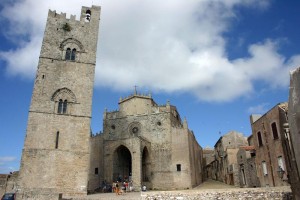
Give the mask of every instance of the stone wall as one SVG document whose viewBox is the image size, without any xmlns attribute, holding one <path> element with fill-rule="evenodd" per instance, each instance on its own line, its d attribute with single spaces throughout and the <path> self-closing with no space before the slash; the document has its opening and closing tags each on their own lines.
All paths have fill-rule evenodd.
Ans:
<svg viewBox="0 0 300 200">
<path fill-rule="evenodd" d="M 288 172 L 290 175 L 291 187 L 296 200 L 300 199 L 300 142 L 300 111 L 299 107 L 300 103 L 300 87 L 299 89 L 300 83 L 300 67 L 290 72 L 290 86 L 289 99 L 288 108 L 289 106 L 288 115 L 289 130 L 287 126 L 285 131 L 286 133 L 285 142 L 286 152 L 285 152 L 288 159 Z"/>
<path fill-rule="evenodd" d="M 4 193 L 11 193 L 16 191 L 17 189 L 17 185 L 18 171 L 16 171 L 10 174 L 0 174 L 0 196 L 1 198 Z"/>
<path fill-rule="evenodd" d="M 245 150 L 244 148 L 240 148 L 237 154 L 237 158 L 239 171 L 239 177 L 240 187 L 258 187 L 260 186 L 258 178 L 257 178 L 255 161 L 255 157 L 251 157 L 250 152 L 250 150 Z"/>
<path fill-rule="evenodd" d="M 104 181 L 104 167 L 103 158 L 104 152 L 103 137 L 101 137 L 101 134 L 95 134 L 97 135 L 91 137 L 90 142 L 90 163 L 88 187 L 88 192 L 92 192 L 96 189 L 101 187 L 102 185 L 102 181 Z"/>
</svg>

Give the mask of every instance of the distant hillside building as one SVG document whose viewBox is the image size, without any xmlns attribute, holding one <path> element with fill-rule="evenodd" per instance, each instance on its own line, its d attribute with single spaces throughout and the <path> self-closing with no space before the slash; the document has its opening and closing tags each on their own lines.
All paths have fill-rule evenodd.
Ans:
<svg viewBox="0 0 300 200">
<path fill-rule="evenodd" d="M 150 95 L 141 95 L 136 93 L 119 101 L 119 110 L 111 112 L 104 111 L 103 132 L 91 138 L 91 148 L 90 179 L 89 189 L 92 190 L 98 187 L 104 180 L 109 183 L 119 180 L 132 180 L 134 188 L 139 190 L 142 185 L 146 185 L 150 189 L 185 189 L 194 187 L 202 183 L 202 178 L 203 174 L 202 169 L 202 149 L 195 139 L 193 132 L 188 129 L 187 120 L 182 121 L 176 107 L 169 104 L 169 102 L 165 105 L 157 105 Z"/>
</svg>

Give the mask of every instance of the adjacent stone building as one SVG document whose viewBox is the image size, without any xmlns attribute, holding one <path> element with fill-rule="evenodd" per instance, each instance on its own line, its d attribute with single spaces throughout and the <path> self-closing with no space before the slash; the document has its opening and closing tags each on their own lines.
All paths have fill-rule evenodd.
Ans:
<svg viewBox="0 0 300 200">
<path fill-rule="evenodd" d="M 271 186 L 281 186 L 288 185 L 287 181 L 286 164 L 286 159 L 283 150 L 283 141 L 284 129 L 283 125 L 287 122 L 287 102 L 281 103 L 275 106 L 261 117 L 251 117 L 251 124 L 253 139 L 253 145 L 255 146 L 256 154 L 256 159 L 255 157 L 258 178 L 262 187 Z"/>
<path fill-rule="evenodd" d="M 87 193 L 88 177 L 90 153 L 90 133 L 91 111 L 95 68 L 98 32 L 99 28 L 100 12 L 100 7 L 96 6 L 90 7 L 82 7 L 81 12 L 80 20 L 75 20 L 76 16 L 71 15 L 70 19 L 67 19 L 65 13 L 58 14 L 54 11 L 49 11 L 43 40 L 39 60 L 29 112 L 25 142 L 22 155 L 19 178 L 19 190 L 17 195 L 18 199 L 51 199 L 51 195 L 62 193 L 65 195 L 83 195 Z"/>
<path fill-rule="evenodd" d="M 0 174 L 0 197 L 2 197 L 4 193 L 12 193 L 16 192 L 17 188 L 17 180 L 19 172 L 17 170 L 16 172 L 12 172 L 9 174 Z"/>
<path fill-rule="evenodd" d="M 237 153 L 239 149 L 240 146 L 244 146 L 248 144 L 247 142 L 247 138 L 241 133 L 239 133 L 235 131 L 232 131 L 219 138 L 214 147 L 215 147 L 215 160 L 211 163 L 212 167 L 212 179 L 217 180 L 231 185 L 240 186 L 239 179 L 239 168 L 237 162 Z"/>
<path fill-rule="evenodd" d="M 287 171 L 289 175 L 289 179 L 294 198 L 296 200 L 300 200 L 300 140 L 300 83 L 300 67 L 290 72 L 290 89 L 288 107 L 289 108 L 288 113 L 288 120 L 289 126 L 285 123 L 283 136 L 284 140 L 284 152 L 286 157 Z"/>
<path fill-rule="evenodd" d="M 255 147 L 253 146 L 241 146 L 237 154 L 237 159 L 239 170 L 239 179 L 240 187 L 248 188 L 253 187 L 258 187 L 260 186 L 259 181 L 257 176 L 255 160 Z"/>
<path fill-rule="evenodd" d="M 91 149 L 90 180 L 89 189 L 92 190 L 98 187 L 102 181 L 109 183 L 119 180 L 132 180 L 135 189 L 140 190 L 141 185 L 146 185 L 148 189 L 187 189 L 199 185 L 202 181 L 203 172 L 202 169 L 203 164 L 202 149 L 196 140 L 192 131 L 188 129 L 188 125 L 186 120 L 182 121 L 176 107 L 167 102 L 167 105 L 159 105 L 152 99 L 151 95 L 143 95 L 135 93 L 119 101 L 119 110 L 111 112 L 104 111 L 103 128 L 103 133 L 96 135 L 91 138 Z"/>
<path fill-rule="evenodd" d="M 204 171 L 203 169 L 204 173 L 203 180 L 212 179 L 212 164 L 215 158 L 215 156 L 214 149 L 209 147 L 207 147 L 203 149 L 203 159 Z"/>
</svg>

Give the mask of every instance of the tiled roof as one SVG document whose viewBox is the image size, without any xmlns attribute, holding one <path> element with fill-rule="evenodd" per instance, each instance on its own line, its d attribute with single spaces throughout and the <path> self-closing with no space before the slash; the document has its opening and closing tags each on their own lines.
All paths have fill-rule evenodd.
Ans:
<svg viewBox="0 0 300 200">
<path fill-rule="evenodd" d="M 255 150 L 255 147 L 253 146 L 240 146 L 240 148 L 246 150 L 246 151 Z"/>
</svg>

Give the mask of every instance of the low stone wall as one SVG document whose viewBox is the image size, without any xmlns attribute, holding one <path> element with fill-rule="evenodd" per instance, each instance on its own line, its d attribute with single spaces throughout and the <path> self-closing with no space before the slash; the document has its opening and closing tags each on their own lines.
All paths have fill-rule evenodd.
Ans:
<svg viewBox="0 0 300 200">
<path fill-rule="evenodd" d="M 35 192 L 32 191 L 32 192 L 17 193 L 16 195 L 16 199 L 19 200 L 61 200 L 62 198 L 63 197 L 56 193 L 51 193 Z"/>
<path fill-rule="evenodd" d="M 142 194 L 142 198 L 140 199 L 147 200 L 171 200 L 169 199 L 178 200 L 272 200 L 292 200 L 293 198 L 290 189 L 282 189 L 282 188 L 278 190 L 274 188 L 270 189 L 271 188 L 258 188 L 256 189 L 237 189 L 225 191 L 220 190 L 200 191 L 202 192 L 194 191 L 172 192 L 150 193 L 146 193 Z"/>
</svg>

